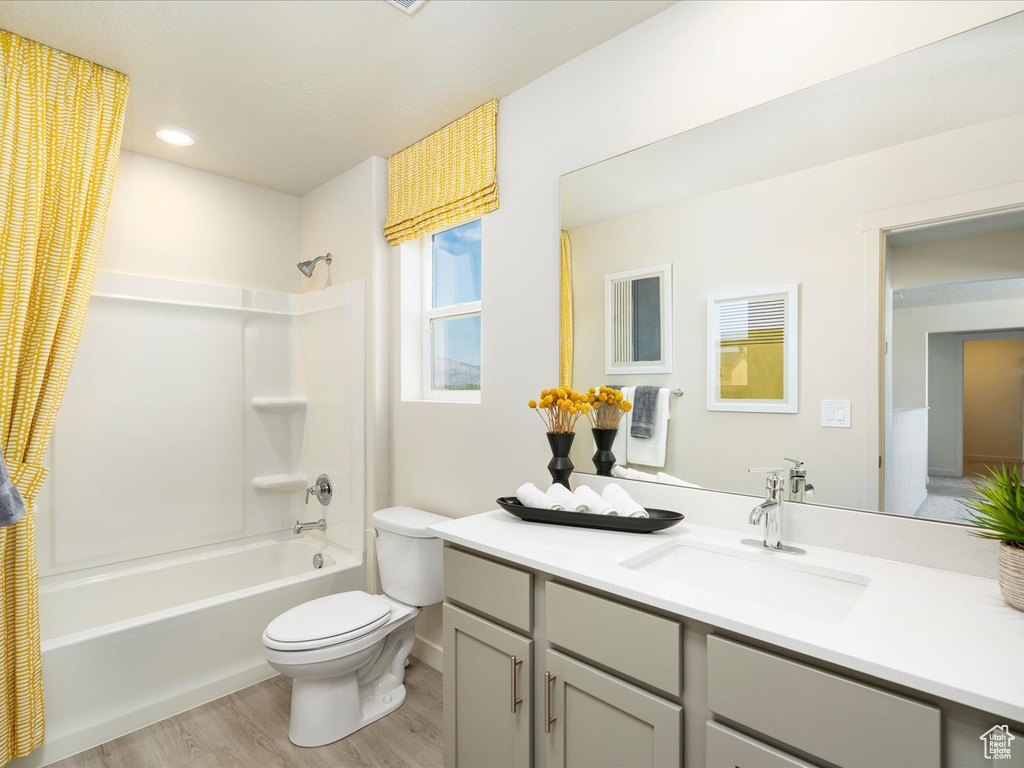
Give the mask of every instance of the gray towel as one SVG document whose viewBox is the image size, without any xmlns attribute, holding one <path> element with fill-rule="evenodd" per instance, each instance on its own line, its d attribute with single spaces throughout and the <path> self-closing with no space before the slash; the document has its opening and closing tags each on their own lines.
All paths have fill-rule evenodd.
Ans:
<svg viewBox="0 0 1024 768">
<path fill-rule="evenodd" d="M 1 454 L 0 455 L 0 526 L 8 526 L 17 523 L 23 516 L 25 512 L 25 506 L 22 498 L 18 490 L 11 481 Z"/>
<path fill-rule="evenodd" d="M 637 386 L 634 393 L 630 435 L 635 438 L 649 438 L 653 436 L 655 420 L 657 414 L 658 394 L 661 387 L 649 386 Z"/>
</svg>

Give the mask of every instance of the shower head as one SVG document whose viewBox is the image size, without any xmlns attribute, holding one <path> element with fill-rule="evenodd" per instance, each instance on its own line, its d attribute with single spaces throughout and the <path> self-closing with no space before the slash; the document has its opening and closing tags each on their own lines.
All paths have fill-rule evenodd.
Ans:
<svg viewBox="0 0 1024 768">
<path fill-rule="evenodd" d="M 305 277 L 310 278 L 314 271 L 316 264 L 323 259 L 329 266 L 332 262 L 332 255 L 328 252 L 326 255 L 318 257 L 314 259 L 301 262 L 297 264 L 298 269 L 300 270 Z"/>
</svg>

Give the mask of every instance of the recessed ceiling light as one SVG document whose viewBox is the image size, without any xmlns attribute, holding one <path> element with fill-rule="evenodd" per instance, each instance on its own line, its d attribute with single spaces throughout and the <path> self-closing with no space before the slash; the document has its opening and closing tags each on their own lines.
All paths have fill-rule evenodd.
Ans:
<svg viewBox="0 0 1024 768">
<path fill-rule="evenodd" d="M 176 126 L 166 125 L 156 125 L 153 129 L 159 139 L 176 146 L 190 146 L 194 144 L 196 140 L 196 135 L 185 129 Z"/>
</svg>

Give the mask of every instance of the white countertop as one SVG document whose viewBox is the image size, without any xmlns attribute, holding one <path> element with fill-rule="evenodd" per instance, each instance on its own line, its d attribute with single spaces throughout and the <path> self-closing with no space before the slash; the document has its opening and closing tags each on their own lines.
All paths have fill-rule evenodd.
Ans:
<svg viewBox="0 0 1024 768">
<path fill-rule="evenodd" d="M 672 541 L 734 550 L 742 536 L 736 532 L 684 522 L 666 531 L 643 535 L 529 523 L 499 509 L 432 526 L 432 530 L 448 542 L 587 586 L 869 675 L 1024 723 L 1024 666 L 1018 662 L 1024 647 L 1024 614 L 1006 605 L 994 580 L 810 546 L 802 557 L 748 548 L 755 558 L 799 558 L 800 565 L 840 570 L 870 578 L 870 583 L 850 612 L 836 624 L 760 605 L 756 601 L 757 585 L 751 585 L 751 600 L 735 598 L 622 567 L 621 563 Z"/>
</svg>

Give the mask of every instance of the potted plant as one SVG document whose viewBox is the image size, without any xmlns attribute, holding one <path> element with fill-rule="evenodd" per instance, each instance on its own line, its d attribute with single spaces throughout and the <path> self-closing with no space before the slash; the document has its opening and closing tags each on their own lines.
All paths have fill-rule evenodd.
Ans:
<svg viewBox="0 0 1024 768">
<path fill-rule="evenodd" d="M 597 450 L 592 458 L 598 475 L 610 476 L 616 460 L 611 449 L 622 417 L 632 409 L 632 404 L 625 400 L 622 392 L 602 385 L 599 389 L 591 388 L 588 394 L 592 407 L 587 413 L 592 426 L 592 430 Z"/>
<path fill-rule="evenodd" d="M 568 487 L 573 465 L 568 455 L 574 436 L 575 425 L 580 417 L 591 409 L 589 395 L 583 395 L 568 388 L 559 387 L 542 390 L 540 401 L 532 400 L 528 402 L 529 407 L 537 412 L 546 428 L 548 440 L 552 455 L 548 468 L 553 480 Z"/>
<path fill-rule="evenodd" d="M 1021 471 L 1018 465 L 989 470 L 991 475 L 984 482 L 975 484 L 975 496 L 967 502 L 971 512 L 969 519 L 980 530 L 973 532 L 978 536 L 999 541 L 1000 588 L 1005 601 L 1014 608 L 1024 611 L 1024 489 L 1021 482 Z"/>
</svg>

